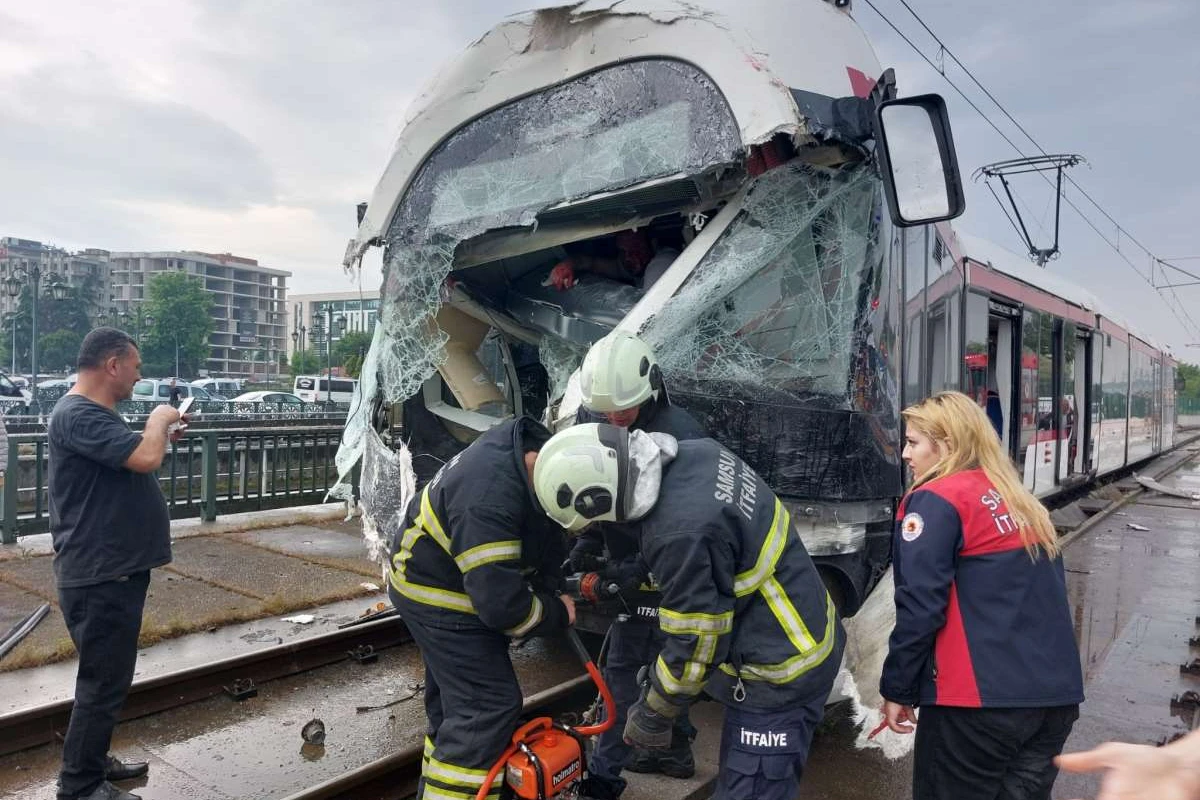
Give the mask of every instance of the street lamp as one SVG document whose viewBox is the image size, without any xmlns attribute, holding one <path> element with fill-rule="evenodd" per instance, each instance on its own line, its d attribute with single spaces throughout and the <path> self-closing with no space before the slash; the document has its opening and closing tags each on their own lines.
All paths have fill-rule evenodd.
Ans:
<svg viewBox="0 0 1200 800">
<path fill-rule="evenodd" d="M 31 289 L 32 320 L 31 333 L 31 356 L 32 382 L 30 388 L 33 397 L 30 410 L 36 415 L 40 410 L 37 401 L 37 389 L 39 362 L 38 337 L 38 326 L 41 272 L 40 266 L 35 262 L 32 267 L 16 266 L 5 283 L 10 296 L 17 297 L 27 283 Z M 53 273 L 46 275 L 48 295 L 55 301 L 65 300 L 70 288 Z"/>
<path fill-rule="evenodd" d="M 149 328 L 154 322 L 154 316 L 147 314 L 142 315 L 135 312 L 132 314 L 128 310 L 120 312 L 119 316 L 124 326 L 132 319 L 135 327 L 135 332 L 134 336 L 136 344 L 140 351 L 141 345 L 140 338 L 145 328 Z"/>
<path fill-rule="evenodd" d="M 12 361 L 11 374 L 16 376 L 17 368 L 16 362 L 17 340 L 17 324 L 18 316 L 15 312 L 11 312 L 5 315 L 5 321 L 12 323 L 12 332 L 13 336 L 12 343 Z"/>
<path fill-rule="evenodd" d="M 345 315 L 339 315 L 335 320 L 332 303 L 325 305 L 324 318 L 318 317 L 314 319 L 314 336 L 317 330 L 323 330 L 323 337 L 326 359 L 326 380 L 327 394 L 326 403 L 331 404 L 332 382 L 332 343 L 336 324 L 337 336 L 341 337 L 345 330 L 347 321 Z"/>
</svg>

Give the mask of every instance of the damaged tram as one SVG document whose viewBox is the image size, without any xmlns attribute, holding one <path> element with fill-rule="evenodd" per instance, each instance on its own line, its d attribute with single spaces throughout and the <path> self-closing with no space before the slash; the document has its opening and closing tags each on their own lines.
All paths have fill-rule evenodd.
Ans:
<svg viewBox="0 0 1200 800">
<path fill-rule="evenodd" d="M 903 492 L 900 420 L 903 344 L 902 227 L 925 225 L 961 214 L 964 203 L 944 104 L 935 96 L 896 100 L 894 81 L 880 67 L 846 0 L 707 0 L 703 5 L 669 0 L 606 0 L 538 10 L 510 18 L 479 39 L 440 73 L 410 110 L 397 145 L 346 253 L 346 267 L 360 267 L 365 250 L 383 248 L 382 315 L 362 373 L 360 410 L 349 419 L 338 464 L 344 475 L 362 458 L 361 498 L 368 526 L 386 537 L 406 499 L 395 487 L 411 476 L 422 482 L 482 431 L 515 414 L 530 413 L 558 427 L 573 419 L 579 393 L 571 378 L 590 344 L 616 327 L 638 332 L 656 349 L 673 399 L 754 468 L 783 499 L 843 613 L 852 615 L 888 562 L 894 504 Z M 570 288 L 556 266 L 574 266 Z"/>
</svg>

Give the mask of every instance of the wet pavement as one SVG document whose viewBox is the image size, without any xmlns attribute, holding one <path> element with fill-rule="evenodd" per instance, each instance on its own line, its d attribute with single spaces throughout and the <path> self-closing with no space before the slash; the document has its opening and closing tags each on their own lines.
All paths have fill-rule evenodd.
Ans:
<svg viewBox="0 0 1200 800">
<path fill-rule="evenodd" d="M 1200 648 L 1189 648 L 1189 638 L 1200 634 L 1200 503 L 1147 492 L 1070 543 L 1065 552 L 1068 586 L 1085 675 L 1087 699 L 1066 750 L 1087 749 L 1112 738 L 1149 745 L 1190 728 L 1192 714 L 1171 714 L 1170 698 L 1186 690 L 1200 690 L 1200 678 L 1181 674 L 1178 666 L 1200 656 Z M 857 730 L 849 719 L 849 708 L 839 707 L 828 714 L 814 741 L 798 800 L 911 800 L 911 754 L 893 762 L 876 749 L 855 750 Z M 690 782 L 634 776 L 622 800 L 680 800 L 707 796 L 705 786 L 713 777 L 719 744 L 720 706 L 705 702 L 694 709 L 701 732 L 694 745 L 698 764 L 697 777 Z M 1098 776 L 1061 774 L 1052 793 L 1056 800 L 1097 796 Z M 1186 466 L 1160 482 L 1171 487 L 1200 492 L 1200 467 L 1193 449 Z M 1150 529 L 1142 532 L 1129 527 L 1130 523 Z M 1148 467 L 1145 474 L 1157 474 L 1157 467 Z"/>
<path fill-rule="evenodd" d="M 378 593 L 380 566 L 368 560 L 358 520 L 345 521 L 343 504 L 230 516 L 214 524 L 175 520 L 172 525 L 172 564 L 153 570 L 143 620 L 141 644 L 145 646 L 195 631 L 213 630 L 224 626 Z M 0 630 L 4 630 L 46 601 L 51 604 L 51 612 L 0 664 L 0 680 L 10 671 L 75 657 L 58 605 L 48 536 L 34 536 L 0 548 Z M 0 691 L 0 708 L 12 700 Z"/>
<path fill-rule="evenodd" d="M 260 685 L 257 697 L 238 702 L 220 695 L 181 709 L 120 724 L 111 749 L 125 758 L 148 761 L 152 766 L 148 778 L 121 784 L 147 800 L 186 798 L 220 800 L 281 798 L 420 741 L 424 733 L 423 693 L 416 691 L 423 680 L 423 667 L 416 647 L 404 646 L 385 650 L 374 664 L 362 665 L 348 661 Z M 7 797 L 52 800 L 60 755 L 59 746 L 45 746 L 0 758 L 0 789 Z M 513 652 L 513 659 L 526 696 L 551 687 L 583 672 L 565 642 L 532 642 Z M 323 747 L 315 747 L 302 741 L 301 728 L 314 717 L 323 721 L 327 733 Z M 357 707 L 386 704 L 398 700 L 403 701 L 381 709 L 359 713 Z"/>
<path fill-rule="evenodd" d="M 241 703 L 217 697 L 175 712 L 121 724 L 113 748 L 124 756 L 151 760 L 151 781 L 134 790 L 146 798 L 278 798 L 418 740 L 422 726 L 420 696 L 380 711 L 357 714 L 354 706 L 403 698 L 423 676 L 414 648 L 388 650 L 375 665 L 343 664 L 263 685 L 258 697 Z M 1200 688 L 1200 678 L 1181 674 L 1178 666 L 1200 655 L 1187 641 L 1200 633 L 1200 503 L 1148 492 L 1072 540 L 1065 552 L 1069 591 L 1086 679 L 1087 699 L 1067 750 L 1083 749 L 1110 739 L 1152 744 L 1188 728 L 1193 719 L 1171 714 L 1171 695 Z M 910 799 L 911 756 L 890 762 L 877 750 L 856 750 L 847 708 L 839 708 L 827 717 L 814 743 L 800 795 L 803 800 Z M 274 644 L 284 637 L 311 635 L 356 615 L 378 596 L 327 606 L 312 626 L 290 625 L 271 618 L 161 644 L 140 653 L 139 675 L 204 660 L 207 654 Z M 712 702 L 697 705 L 692 716 L 701 731 L 696 742 L 697 776 L 689 782 L 631 774 L 625 800 L 680 800 L 707 796 L 716 767 L 722 707 Z M 349 567 L 338 528 L 321 522 L 299 537 L 277 529 L 229 535 L 234 545 L 298 554 L 311 569 Z M 0 793 L 7 797 L 52 798 L 59 753 L 55 745 L 0 758 Z M 73 663 L 0 675 L 0 711 L 69 695 Z M 516 652 L 527 695 L 579 672 L 569 651 L 544 642 Z M 1095 797 L 1096 777 L 1062 775 L 1055 789 L 1054 798 Z M 1186 467 L 1161 481 L 1168 486 L 1200 491 L 1200 470 L 1194 450 Z M 329 734 L 324 749 L 303 748 L 299 728 L 314 715 L 324 721 Z M 227 585 L 245 597 L 273 584 L 249 571 Z M 6 581 L 0 583 L 0 600 L 34 593 Z"/>
</svg>

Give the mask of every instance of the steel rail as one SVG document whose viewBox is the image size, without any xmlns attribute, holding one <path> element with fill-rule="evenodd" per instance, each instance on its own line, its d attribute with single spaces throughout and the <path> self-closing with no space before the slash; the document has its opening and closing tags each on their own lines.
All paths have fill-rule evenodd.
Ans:
<svg viewBox="0 0 1200 800">
<path fill-rule="evenodd" d="M 121 719 L 128 720 L 179 707 L 225 692 L 236 684 L 246 686 L 247 681 L 258 684 L 300 673 L 350 658 L 350 651 L 367 645 L 377 651 L 412 641 L 408 629 L 398 617 L 391 617 L 144 679 L 134 683 L 122 710 Z M 0 715 L 0 756 L 51 742 L 68 725 L 73 699 L 67 699 Z"/>
<path fill-rule="evenodd" d="M 1100 523 L 1120 510 L 1135 502 L 1147 493 L 1147 489 L 1139 485 L 1091 516 L 1077 527 L 1059 538 L 1059 549 L 1064 550 L 1094 528 Z M 1184 449 L 1196 442 L 1199 437 L 1193 436 L 1178 444 L 1165 454 L 1175 456 L 1171 463 L 1164 465 L 1151 476 L 1155 481 L 1159 481 L 1195 460 L 1196 455 Z M 1127 474 L 1132 474 L 1135 469 L 1129 468 Z"/>
<path fill-rule="evenodd" d="M 423 752 L 423 742 L 419 742 L 386 756 L 288 796 L 282 800 L 397 800 L 416 794 Z M 524 714 L 545 713 L 591 688 L 591 679 L 587 674 L 582 674 L 563 683 L 525 698 L 523 708 Z"/>
</svg>

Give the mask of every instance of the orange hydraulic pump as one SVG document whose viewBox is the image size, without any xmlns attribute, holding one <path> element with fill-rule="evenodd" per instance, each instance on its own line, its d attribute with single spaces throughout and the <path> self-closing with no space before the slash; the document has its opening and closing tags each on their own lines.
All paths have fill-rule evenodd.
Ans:
<svg viewBox="0 0 1200 800">
<path fill-rule="evenodd" d="M 611 693 L 599 670 L 573 628 L 567 628 L 567 638 L 598 688 L 604 704 L 605 713 L 603 722 L 588 726 L 568 727 L 548 717 L 536 718 L 518 728 L 510 744 L 490 770 L 475 799 L 485 800 L 492 784 L 501 769 L 505 770 L 505 780 L 516 796 L 525 800 L 553 800 L 570 796 L 584 776 L 586 769 L 584 738 L 604 732 L 615 723 L 615 706 Z"/>
</svg>

